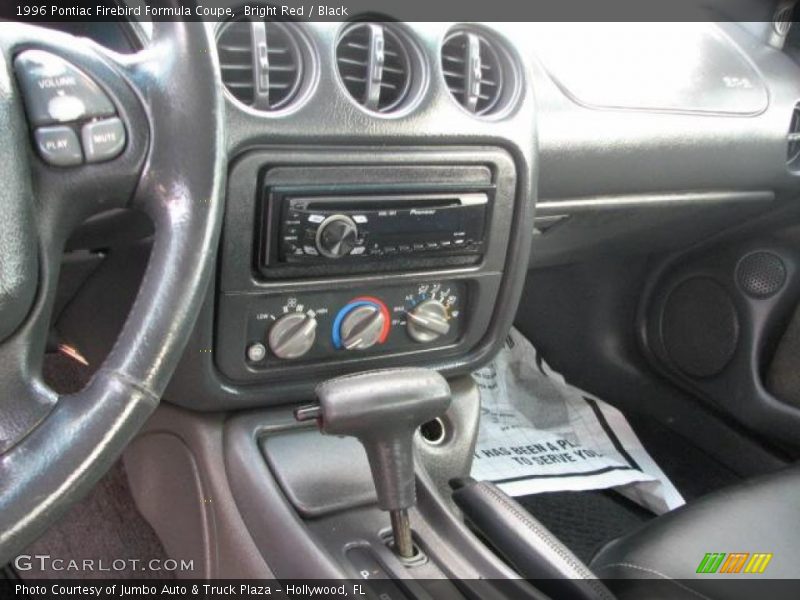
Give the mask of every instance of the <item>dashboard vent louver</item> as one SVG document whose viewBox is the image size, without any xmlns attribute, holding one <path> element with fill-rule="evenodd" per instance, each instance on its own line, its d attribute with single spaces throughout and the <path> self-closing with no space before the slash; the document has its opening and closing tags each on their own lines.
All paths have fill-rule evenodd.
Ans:
<svg viewBox="0 0 800 600">
<path fill-rule="evenodd" d="M 291 24 L 276 22 L 238 20 L 226 23 L 220 30 L 217 39 L 223 84 L 234 97 L 244 104 L 260 111 L 273 111 L 287 106 L 295 96 L 301 83 L 303 75 L 303 56 Z"/>
<path fill-rule="evenodd" d="M 774 29 L 777 34 L 784 37 L 788 34 L 792 24 L 794 6 L 791 4 L 781 6 L 776 12 L 774 17 L 773 24 Z"/>
<path fill-rule="evenodd" d="M 400 32 L 390 25 L 379 23 L 358 22 L 347 27 L 342 34 L 336 47 L 336 58 L 339 75 L 348 92 L 356 101 L 367 109 L 382 113 L 388 113 L 398 108 L 408 96 L 412 76 L 409 49 Z"/>
<path fill-rule="evenodd" d="M 505 67 L 495 43 L 482 34 L 472 30 L 460 29 L 448 34 L 441 51 L 441 62 L 446 84 L 451 94 L 458 103 L 471 113 L 478 115 L 486 115 L 491 113 L 497 108 L 504 91 Z"/>
<path fill-rule="evenodd" d="M 796 104 L 792 114 L 787 140 L 787 163 L 791 168 L 796 169 L 800 168 L 800 104 Z"/>
</svg>

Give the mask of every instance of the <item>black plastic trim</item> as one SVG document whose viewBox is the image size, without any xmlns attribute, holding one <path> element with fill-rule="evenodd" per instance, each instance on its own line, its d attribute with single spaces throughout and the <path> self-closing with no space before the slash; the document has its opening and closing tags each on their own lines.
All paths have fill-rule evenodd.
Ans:
<svg viewBox="0 0 800 600">
<path fill-rule="evenodd" d="M 245 154 L 234 165 L 229 176 L 228 213 L 224 227 L 218 284 L 223 293 L 247 297 L 253 294 L 283 294 L 305 290 L 398 285 L 421 281 L 464 280 L 470 283 L 470 294 L 475 300 L 469 316 L 475 320 L 460 343 L 454 346 L 386 357 L 357 355 L 310 368 L 306 365 L 291 365 L 251 379 L 248 385 L 237 385 L 217 368 L 220 362 L 244 351 L 238 344 L 217 344 L 214 337 L 214 313 L 219 317 L 221 306 L 209 296 L 189 347 L 167 393 L 171 402 L 202 410 L 226 409 L 279 404 L 310 398 L 316 383 L 329 376 L 370 368 L 420 365 L 437 369 L 448 375 L 467 373 L 490 358 L 502 343 L 515 314 L 527 264 L 516 257 L 528 255 L 533 221 L 532 203 L 529 196 L 518 187 L 528 182 L 510 154 L 498 148 L 477 147 L 412 148 L 325 148 L 312 150 L 299 148 L 265 149 Z M 492 165 L 498 197 L 492 217 L 503 226 L 492 231 L 485 258 L 479 265 L 457 268 L 437 268 L 386 274 L 374 274 L 296 281 L 267 282 L 258 277 L 252 266 L 252 242 L 259 174 L 266 165 L 328 165 L 342 167 L 349 165 Z"/>
</svg>

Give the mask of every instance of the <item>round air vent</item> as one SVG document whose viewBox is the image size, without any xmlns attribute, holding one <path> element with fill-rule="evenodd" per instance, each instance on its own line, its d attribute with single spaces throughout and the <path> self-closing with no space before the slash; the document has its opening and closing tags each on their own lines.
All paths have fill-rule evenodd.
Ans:
<svg viewBox="0 0 800 600">
<path fill-rule="evenodd" d="M 793 14 L 794 8 L 793 3 L 781 5 L 775 12 L 773 19 L 773 26 L 775 33 L 783 37 L 787 36 L 792 25 Z"/>
<path fill-rule="evenodd" d="M 336 58 L 339 75 L 345 87 L 354 100 L 367 109 L 381 113 L 387 113 L 397 110 L 410 98 L 414 73 L 414 52 L 407 38 L 395 26 L 385 23 L 357 22 L 346 27 L 339 39 L 336 50 Z"/>
<path fill-rule="evenodd" d="M 230 93 L 243 104 L 262 111 L 274 111 L 285 107 L 295 98 L 303 80 L 304 61 L 296 30 L 291 23 L 238 20 L 225 23 L 218 32 L 217 41 L 223 83 Z"/>
<path fill-rule="evenodd" d="M 791 169 L 795 170 L 800 168 L 800 104 L 796 104 L 792 113 L 789 130 L 787 137 L 787 163 Z"/>
<path fill-rule="evenodd" d="M 487 115 L 499 112 L 514 97 L 516 89 L 515 73 L 511 59 L 499 43 L 480 31 L 464 28 L 460 28 L 451 32 L 446 38 L 441 50 L 441 64 L 446 84 L 451 94 L 458 103 L 468 111 L 476 115 Z"/>
</svg>

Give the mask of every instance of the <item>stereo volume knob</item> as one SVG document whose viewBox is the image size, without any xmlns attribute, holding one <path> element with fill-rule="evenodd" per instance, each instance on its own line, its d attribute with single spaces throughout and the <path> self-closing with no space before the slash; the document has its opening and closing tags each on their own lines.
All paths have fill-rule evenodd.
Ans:
<svg viewBox="0 0 800 600">
<path fill-rule="evenodd" d="M 447 334 L 450 330 L 450 326 L 447 309 L 442 303 L 436 300 L 427 300 L 420 303 L 407 313 L 407 330 L 411 338 L 415 341 L 422 343 L 429 343 Z"/>
<path fill-rule="evenodd" d="M 352 309 L 343 319 L 340 328 L 341 346 L 348 350 L 362 350 L 373 346 L 381 340 L 386 322 L 385 316 L 380 307 L 370 303 L 366 303 Z"/>
<path fill-rule="evenodd" d="M 348 215 L 331 215 L 321 223 L 316 233 L 316 247 L 322 256 L 335 259 L 347 255 L 358 243 L 358 229 L 356 224 Z"/>
<path fill-rule="evenodd" d="M 268 344 L 273 354 L 277 357 L 283 359 L 291 359 L 298 358 L 306 354 L 313 345 L 316 335 L 317 322 L 315 318 L 302 313 L 291 313 L 283 316 L 271 327 L 268 337 Z"/>
</svg>

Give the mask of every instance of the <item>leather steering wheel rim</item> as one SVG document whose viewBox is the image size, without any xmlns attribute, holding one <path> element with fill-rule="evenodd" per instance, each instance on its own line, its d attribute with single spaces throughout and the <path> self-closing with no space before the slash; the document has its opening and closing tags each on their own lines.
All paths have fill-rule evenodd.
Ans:
<svg viewBox="0 0 800 600">
<path fill-rule="evenodd" d="M 23 401 L 42 414 L 24 428 L 7 414 L 0 424 L 4 444 L 0 444 L 0 565 L 11 559 L 88 490 L 108 469 L 157 405 L 187 342 L 210 282 L 220 229 L 225 176 L 223 103 L 213 33 L 201 22 L 155 22 L 151 44 L 136 55 L 124 57 L 94 47 L 92 51 L 103 68 L 118 75 L 140 101 L 149 127 L 149 146 L 144 149 L 140 175 L 128 204 L 149 214 L 155 229 L 152 253 L 138 295 L 114 347 L 85 389 L 76 394 L 59 397 L 43 384 L 37 369 L 25 364 L 16 370 L 21 384 L 1 382 L 8 397 L 0 400 L 0 409 L 17 406 Z M 43 259 L 39 277 L 39 296 L 55 278 L 55 267 Z M 3 344 L 21 344 L 32 329 L 24 325 Z M 57 52 L 58 35 L 48 48 L 49 35 L 41 38 L 44 49 Z M 33 305 L 47 304 L 39 297 Z M 28 396 L 20 400 L 21 389 Z"/>
</svg>

